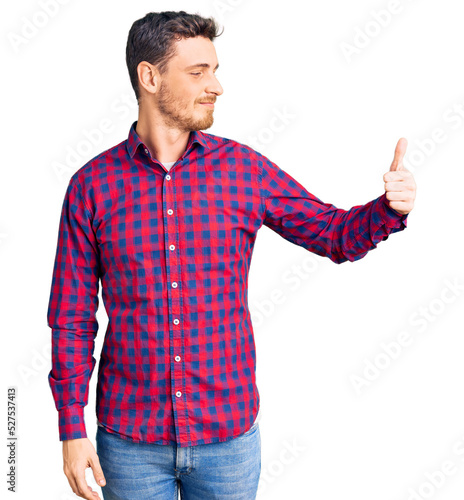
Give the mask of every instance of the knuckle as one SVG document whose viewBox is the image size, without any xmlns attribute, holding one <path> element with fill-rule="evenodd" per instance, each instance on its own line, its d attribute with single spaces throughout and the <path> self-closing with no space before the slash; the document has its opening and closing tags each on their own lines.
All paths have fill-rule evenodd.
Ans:
<svg viewBox="0 0 464 500">
<path fill-rule="evenodd" d="M 82 490 L 83 489 L 78 489 L 78 495 L 83 498 L 89 498 L 87 493 Z"/>
</svg>

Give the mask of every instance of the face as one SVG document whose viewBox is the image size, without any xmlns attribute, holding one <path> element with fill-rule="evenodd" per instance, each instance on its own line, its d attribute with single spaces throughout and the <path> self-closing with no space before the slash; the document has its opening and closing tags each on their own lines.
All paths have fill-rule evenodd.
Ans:
<svg viewBox="0 0 464 500">
<path fill-rule="evenodd" d="M 211 127 L 213 123 L 214 103 L 223 90 L 215 75 L 218 65 L 215 47 L 209 39 L 202 37 L 195 37 L 176 41 L 177 53 L 169 62 L 167 72 L 160 76 L 161 81 L 159 89 L 155 94 L 156 103 L 160 113 L 163 117 L 166 125 L 185 131 L 202 130 Z"/>
</svg>

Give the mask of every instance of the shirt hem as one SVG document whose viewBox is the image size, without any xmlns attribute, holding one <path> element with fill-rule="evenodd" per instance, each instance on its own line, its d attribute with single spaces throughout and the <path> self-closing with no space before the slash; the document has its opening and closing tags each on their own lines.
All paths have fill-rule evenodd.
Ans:
<svg viewBox="0 0 464 500">
<path fill-rule="evenodd" d="M 122 434 L 107 426 L 103 424 L 99 421 L 97 416 L 97 425 L 105 430 L 105 431 L 110 433 L 127 441 L 137 443 L 148 444 L 171 445 L 177 445 L 178 447 L 199 446 L 205 444 L 211 444 L 229 441 L 233 439 L 237 438 L 241 436 L 247 432 L 255 425 L 260 421 L 261 417 L 260 408 L 260 404 L 259 404 L 257 413 L 251 426 L 246 430 L 235 436 L 230 436 L 223 438 L 214 437 L 204 440 L 200 443 L 197 441 L 191 443 L 193 444 L 179 443 L 175 441 L 162 439 L 154 441 L 148 441 L 140 439 L 135 439 L 126 435 Z"/>
</svg>

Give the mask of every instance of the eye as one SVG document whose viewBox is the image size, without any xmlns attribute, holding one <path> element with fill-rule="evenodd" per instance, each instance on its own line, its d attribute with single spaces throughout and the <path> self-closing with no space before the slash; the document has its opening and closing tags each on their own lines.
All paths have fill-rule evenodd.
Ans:
<svg viewBox="0 0 464 500">
<path fill-rule="evenodd" d="M 199 75 L 202 73 L 191 73 L 191 75 Z"/>
</svg>

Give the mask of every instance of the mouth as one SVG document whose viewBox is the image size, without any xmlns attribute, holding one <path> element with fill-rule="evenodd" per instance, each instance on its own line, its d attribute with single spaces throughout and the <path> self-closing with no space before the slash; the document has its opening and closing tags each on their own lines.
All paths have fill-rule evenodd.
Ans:
<svg viewBox="0 0 464 500">
<path fill-rule="evenodd" d="M 210 102 L 201 102 L 200 104 L 204 106 L 208 107 L 212 109 L 214 109 L 214 103 Z"/>
</svg>

